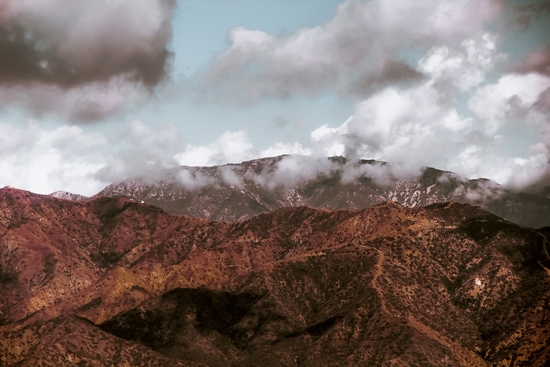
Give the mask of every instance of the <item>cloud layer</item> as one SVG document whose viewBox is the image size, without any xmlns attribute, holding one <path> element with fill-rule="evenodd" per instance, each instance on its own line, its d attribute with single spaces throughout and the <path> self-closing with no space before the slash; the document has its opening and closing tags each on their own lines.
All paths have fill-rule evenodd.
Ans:
<svg viewBox="0 0 550 367">
<path fill-rule="evenodd" d="M 323 157 L 337 155 L 402 163 L 387 171 L 386 167 L 367 166 L 381 181 L 418 174 L 418 165 L 450 170 L 469 178 L 487 177 L 516 189 L 550 185 L 550 49 L 532 49 L 520 57 L 512 57 L 501 50 L 506 28 L 519 25 L 526 28 L 549 13 L 545 2 L 533 1 L 517 7 L 500 0 L 419 0 L 413 1 L 347 0 L 339 6 L 332 20 L 316 27 L 304 28 L 289 36 L 276 36 L 260 31 L 236 27 L 228 33 L 228 48 L 213 59 L 212 63 L 190 78 L 184 90 L 210 102 L 231 104 L 236 109 L 275 98 L 281 99 L 310 96 L 337 89 L 341 98 L 355 103 L 355 111 L 350 117 L 311 129 L 308 140 L 272 141 L 269 147 L 253 145 L 252 129 L 230 130 L 202 144 L 190 142 L 181 129 L 169 124 L 155 127 L 155 121 L 132 121 L 121 136 L 108 137 L 69 126 L 43 130 L 35 123 L 19 129 L 3 124 L 0 136 L 3 171 L 0 179 L 35 190 L 38 185 L 30 178 L 47 175 L 52 191 L 64 182 L 69 189 L 86 185 L 86 194 L 99 185 L 143 176 L 156 181 L 166 170 L 182 165 L 216 165 L 290 153 L 312 156 L 311 160 L 282 159 L 279 169 L 256 178 L 261 185 L 288 185 L 334 169 Z M 174 0 L 131 1 L 127 0 L 0 0 L 0 99 L 7 105 L 18 105 L 37 113 L 54 112 L 73 122 L 94 121 L 122 111 L 128 103 L 147 100 L 149 91 L 164 80 L 170 64 L 171 19 L 175 8 Z M 193 189 L 207 183 L 197 170 L 185 170 L 177 178 L 184 184 Z M 243 184 L 231 169 L 223 169 L 223 180 L 236 186 Z M 352 167 L 343 172 L 343 180 L 353 180 L 365 173 Z M 279 110 L 274 122 L 281 130 L 292 126 Z M 505 13 L 512 14 L 513 24 L 499 24 Z M 40 167 L 46 167 L 58 176 L 53 176 Z M 47 158 L 53 163 L 37 163 Z"/>
<path fill-rule="evenodd" d="M 519 6 L 497 0 L 469 1 L 441 1 L 429 0 L 397 2 L 348 0 L 339 7 L 333 19 L 324 25 L 303 29 L 287 37 L 277 37 L 258 30 L 234 28 L 228 36 L 229 46 L 198 79 L 205 95 L 212 100 L 247 105 L 271 98 L 289 98 L 299 95 L 310 95 L 336 86 L 343 97 L 357 100 L 355 113 L 341 125 L 323 125 L 311 132 L 311 141 L 305 148 L 307 152 L 316 155 L 343 155 L 354 158 L 368 158 L 450 169 L 468 177 L 488 177 L 518 189 L 546 182 L 550 143 L 548 132 L 550 105 L 550 54 L 547 49 L 530 51 L 519 64 L 511 67 L 507 54 L 499 51 L 503 36 L 510 24 L 499 23 L 507 13 L 514 19 L 514 23 L 527 27 L 548 11 L 544 2 L 535 1 Z"/>
</svg>

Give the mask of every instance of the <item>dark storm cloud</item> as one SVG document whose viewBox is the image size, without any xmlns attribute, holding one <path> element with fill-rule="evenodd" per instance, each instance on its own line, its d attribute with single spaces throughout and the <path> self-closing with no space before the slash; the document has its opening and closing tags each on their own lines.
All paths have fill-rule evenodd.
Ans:
<svg viewBox="0 0 550 367">
<path fill-rule="evenodd" d="M 40 62 L 44 57 L 38 54 L 36 42 L 32 39 L 25 39 L 25 32 L 22 26 L 15 25 L 8 27 L 0 25 L 0 83 L 18 83 L 22 81 L 37 80 L 42 79 L 43 70 L 40 66 Z"/>
<path fill-rule="evenodd" d="M 168 47 L 172 36 L 171 22 L 176 4 L 174 0 L 94 0 L 0 0 L 0 99 L 3 103 L 0 108 L 15 106 L 31 112 L 37 118 L 50 113 L 73 123 L 80 123 L 101 120 L 107 116 L 122 112 L 128 106 L 147 99 L 159 84 L 167 78 L 171 63 L 172 54 Z"/>
<path fill-rule="evenodd" d="M 531 26 L 532 22 L 540 19 L 549 15 L 550 15 L 550 1 L 546 0 L 536 0 L 534 1 L 508 1 L 512 8 L 515 13 L 514 23 L 518 25 L 524 29 L 527 29 Z"/>
<path fill-rule="evenodd" d="M 405 62 L 397 60 L 388 60 L 375 72 L 369 71 L 363 76 L 356 79 L 350 86 L 348 93 L 363 96 L 367 96 L 374 92 L 382 89 L 390 85 L 416 82 L 425 78 L 425 75 L 412 68 Z"/>
<path fill-rule="evenodd" d="M 137 81 L 148 87 L 154 86 L 165 78 L 171 55 L 167 45 L 171 38 L 171 28 L 170 23 L 176 0 L 139 1 L 114 1 L 54 0 L 38 2 L 3 0 L 0 18 L 0 85 L 12 85 L 36 83 L 64 87 L 73 87 L 88 83 L 106 81 L 115 76 L 123 75 L 130 80 Z"/>
</svg>

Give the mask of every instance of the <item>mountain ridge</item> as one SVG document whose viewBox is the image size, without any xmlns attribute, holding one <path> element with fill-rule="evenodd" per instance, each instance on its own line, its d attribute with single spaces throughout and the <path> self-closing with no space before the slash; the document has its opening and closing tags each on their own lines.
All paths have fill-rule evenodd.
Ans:
<svg viewBox="0 0 550 367">
<path fill-rule="evenodd" d="M 547 228 L 540 231 L 515 225 L 477 207 L 454 202 L 411 209 L 390 201 L 361 210 L 331 210 L 308 207 L 287 207 L 240 222 L 216 222 L 167 213 L 158 208 L 126 199 L 101 197 L 77 203 L 13 189 L 1 189 L 0 194 L 0 231 L 1 299 L 0 355 L 5 366 L 44 363 L 105 363 L 106 358 L 133 365 L 159 365 L 312 366 L 338 365 L 409 366 L 543 366 L 550 358 L 550 307 L 550 260 L 547 255 Z M 46 342 L 44 331 L 52 329 L 56 325 L 58 342 Z M 133 350 L 143 361 L 132 359 Z"/>
<path fill-rule="evenodd" d="M 390 200 L 411 207 L 428 205 L 439 202 L 455 201 L 484 206 L 487 210 L 521 225 L 537 228 L 550 225 L 550 199 L 540 195 L 512 192 L 487 179 L 466 180 L 455 174 L 429 167 L 409 167 L 395 163 L 378 162 L 373 160 L 350 161 L 343 157 L 319 158 L 296 156 L 280 156 L 221 166 L 205 167 L 181 167 L 167 172 L 167 178 L 157 182 L 139 178 L 108 185 L 99 195 L 114 197 L 126 197 L 161 207 L 166 211 L 215 220 L 239 221 L 282 207 L 308 205 L 330 209 L 360 209 Z"/>
</svg>

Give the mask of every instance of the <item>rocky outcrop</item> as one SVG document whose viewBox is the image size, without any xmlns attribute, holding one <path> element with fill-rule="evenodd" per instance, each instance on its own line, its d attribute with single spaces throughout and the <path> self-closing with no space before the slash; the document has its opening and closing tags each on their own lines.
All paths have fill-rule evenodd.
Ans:
<svg viewBox="0 0 550 367">
<path fill-rule="evenodd" d="M 57 191 L 50 194 L 48 195 L 55 198 L 68 200 L 73 201 L 84 201 L 89 199 L 90 198 L 82 195 L 72 193 L 65 191 Z"/>
</svg>

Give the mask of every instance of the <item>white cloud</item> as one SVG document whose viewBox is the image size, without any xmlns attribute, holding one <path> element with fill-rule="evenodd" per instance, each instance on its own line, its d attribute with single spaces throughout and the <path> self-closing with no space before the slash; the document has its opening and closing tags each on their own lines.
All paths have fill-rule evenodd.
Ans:
<svg viewBox="0 0 550 367">
<path fill-rule="evenodd" d="M 290 143 L 277 142 L 272 145 L 266 149 L 261 151 L 260 151 L 259 157 L 272 157 L 281 155 L 292 154 L 307 156 L 312 155 L 312 148 L 305 147 L 301 144 L 296 142 Z"/>
<path fill-rule="evenodd" d="M 214 182 L 214 180 L 212 177 L 208 177 L 196 171 L 192 171 L 188 169 L 184 169 L 179 171 L 176 178 L 177 182 L 181 184 L 185 188 L 189 190 L 196 190 Z"/>
<path fill-rule="evenodd" d="M 291 188 L 300 183 L 317 178 L 320 175 L 329 175 L 331 171 L 337 169 L 336 165 L 325 157 L 318 157 L 318 158 L 303 156 L 294 155 L 282 157 L 275 167 L 269 167 L 266 171 L 259 174 L 255 173 L 247 175 L 247 179 L 252 180 L 261 185 L 272 189 L 279 187 Z"/>
<path fill-rule="evenodd" d="M 489 178 L 492 180 L 514 189 L 522 189 L 535 183 L 541 179 L 547 171 L 548 159 L 548 153 L 545 149 L 526 158 L 516 157 L 512 156 L 508 157 L 497 154 L 489 147 L 481 147 L 473 145 L 469 145 L 462 150 L 449 165 L 447 168 L 457 173 L 470 178 Z"/>
<path fill-rule="evenodd" d="M 341 156 L 345 155 L 345 145 L 343 141 L 344 134 L 347 134 L 348 128 L 348 124 L 352 117 L 351 117 L 340 126 L 335 128 L 330 127 L 326 124 L 316 129 L 310 133 L 310 135 L 313 147 L 313 151 L 315 155 L 324 156 Z"/>
<path fill-rule="evenodd" d="M 48 113 L 53 113 L 73 122 L 87 122 L 101 119 L 109 115 L 113 115 L 122 112 L 128 106 L 145 100 L 147 96 L 146 92 L 132 81 L 119 77 L 113 77 L 107 81 L 92 83 L 66 88 L 60 86 L 35 83 L 31 83 L 27 85 L 20 85 L 0 86 L 0 97 L 5 103 L 3 107 L 12 106 L 19 106 L 38 116 Z"/>
<path fill-rule="evenodd" d="M 472 38 L 465 39 L 459 46 L 455 48 L 445 45 L 435 47 L 428 51 L 418 64 L 419 71 L 429 75 L 432 80 L 443 81 L 448 81 L 457 87 L 460 92 L 464 92 L 478 85 L 484 81 L 486 73 L 492 69 L 496 62 L 505 59 L 505 55 L 497 52 L 496 47 L 496 36 L 485 32 Z"/>
<path fill-rule="evenodd" d="M 103 161 L 97 151 L 108 143 L 102 135 L 95 133 L 86 133 L 79 127 L 62 126 L 53 130 L 43 130 L 31 122 L 24 128 L 14 128 L 10 125 L 0 124 L 0 142 L 13 142 L 4 146 L 9 148 L 0 150 L 0 180 L 3 184 L 44 194 L 48 194 L 54 191 L 65 190 L 86 195 L 96 194 L 103 187 L 103 183 L 91 176 L 101 167 Z"/>
<path fill-rule="evenodd" d="M 496 83 L 487 85 L 478 89 L 468 103 L 468 107 L 478 116 L 480 122 L 482 122 L 487 133 L 492 134 L 496 133 L 503 124 L 507 121 L 511 114 L 520 113 L 528 113 L 521 118 L 528 124 L 534 124 L 545 120 L 545 115 L 533 108 L 543 92 L 550 87 L 550 77 L 533 73 L 524 75 L 514 74 L 503 75 Z"/>
<path fill-rule="evenodd" d="M 463 117 L 457 115 L 452 105 L 440 102 L 438 90 L 428 81 L 421 85 L 407 89 L 400 89 L 393 87 L 389 87 L 358 104 L 354 115 L 337 128 L 320 127 L 312 133 L 313 144 L 318 151 L 325 153 L 329 150 L 345 150 L 345 155 L 349 157 L 361 157 L 423 165 L 434 161 L 434 157 L 447 148 L 452 134 L 445 134 L 445 130 L 449 127 L 450 123 L 449 119 L 455 114 L 452 128 L 467 124 Z"/>
<path fill-rule="evenodd" d="M 453 107 L 449 112 L 443 119 L 443 126 L 452 131 L 455 132 L 459 131 L 463 129 L 468 128 L 472 126 L 473 118 L 468 118 L 459 116 L 458 112 Z"/>
<path fill-rule="evenodd" d="M 314 156 L 309 158 L 285 157 L 275 171 L 263 173 L 257 181 L 267 186 L 286 185 L 313 178 L 335 168 L 318 156 L 341 155 L 403 163 L 390 167 L 375 165 L 345 168 L 344 182 L 366 173 L 383 181 L 417 174 L 416 166 L 427 165 L 453 170 L 469 177 L 487 177 L 518 188 L 549 177 L 550 133 L 547 127 L 550 80 L 547 71 L 548 52 L 530 54 L 516 71 L 489 82 L 486 78 L 506 56 L 498 52 L 499 36 L 483 27 L 502 12 L 501 0 L 460 0 L 372 1 L 348 0 L 339 6 L 334 18 L 321 26 L 301 29 L 291 36 L 274 36 L 262 31 L 236 27 L 228 35 L 229 48 L 217 56 L 209 68 L 194 78 L 206 98 L 248 104 L 272 97 L 282 98 L 314 94 L 326 88 L 337 88 L 341 95 L 356 100 L 355 113 L 339 126 L 322 125 L 310 132 L 311 143 L 277 142 L 262 150 L 255 148 L 245 131 L 228 131 L 207 145 L 190 144 L 173 125 L 156 128 L 137 120 L 129 124 L 120 150 L 109 159 L 99 150 L 111 145 L 104 136 L 68 126 L 46 131 L 35 125 L 19 128 L 0 124 L 0 177 L 12 185 L 44 192 L 63 188 L 89 194 L 93 186 L 140 176 L 158 179 L 166 169 L 180 165 L 207 166 L 290 153 Z M 170 23 L 175 1 L 83 0 L 6 0 L 0 6 L 0 40 L 12 37 L 23 56 L 11 65 L 0 60 L 0 99 L 7 104 L 34 110 L 35 114 L 54 112 L 72 121 L 93 121 L 123 111 L 126 105 L 147 100 L 150 91 L 165 78 L 171 55 L 167 47 L 171 34 Z M 178 176 L 180 182 L 193 190 L 210 182 L 197 170 L 187 169 Z M 240 187 L 242 183 L 229 166 L 221 170 L 222 179 L 229 184 Z M 513 140 L 523 145 L 524 155 L 508 153 L 504 144 Z M 522 143 L 511 135 L 526 131 Z M 11 53 L 0 41 L 0 52 Z M 407 59 L 409 50 L 420 57 Z M 276 123 L 283 128 L 287 123 L 279 118 Z M 468 98 L 467 110 L 461 101 Z"/>
<path fill-rule="evenodd" d="M 138 120 L 133 120 L 127 127 L 126 133 L 122 141 L 124 147 L 107 159 L 102 160 L 104 163 L 101 169 L 94 174 L 94 178 L 109 183 L 132 179 L 140 177 L 153 182 L 164 178 L 167 169 L 178 166 L 178 161 L 173 157 L 183 144 L 184 139 L 174 125 L 166 125 L 155 130 L 143 122 Z"/>
<path fill-rule="evenodd" d="M 467 79 L 460 83 L 465 88 L 479 82 L 479 75 L 473 71 L 483 68 L 495 43 L 489 36 L 483 36 L 483 25 L 497 16 L 502 10 L 500 0 L 445 0 L 399 1 L 374 0 L 366 2 L 355 0 L 348 0 L 339 6 L 333 19 L 323 25 L 312 28 L 305 28 L 286 38 L 275 37 L 261 31 L 236 28 L 229 33 L 230 47 L 218 56 L 211 67 L 199 78 L 206 94 L 213 99 L 248 104 L 270 97 L 287 98 L 293 94 L 314 93 L 324 88 L 337 86 L 342 94 L 367 95 L 388 85 L 422 80 L 422 74 L 404 60 L 400 53 L 404 47 L 417 48 L 424 51 L 434 48 L 434 57 L 440 52 L 455 53 L 454 48 L 466 50 L 465 60 L 446 58 L 449 64 L 444 67 L 449 70 L 452 62 L 475 64 Z M 484 45 L 482 53 L 477 42 Z"/>
<path fill-rule="evenodd" d="M 422 174 L 423 168 L 419 166 L 400 163 L 394 163 L 386 164 L 378 162 L 373 164 L 365 164 L 359 165 L 352 161 L 344 166 L 341 180 L 344 184 L 353 182 L 362 177 L 368 177 L 374 180 L 378 185 L 385 186 L 393 184 L 398 180 L 411 180 L 418 177 Z"/>
<path fill-rule="evenodd" d="M 229 166 L 221 166 L 220 169 L 223 181 L 231 186 L 235 186 L 241 188 L 242 188 L 244 184 L 241 177 Z"/>
<path fill-rule="evenodd" d="M 199 146 L 187 145 L 184 151 L 177 153 L 174 157 L 180 164 L 192 166 L 208 166 L 229 163 L 237 163 L 254 157 L 253 147 L 245 131 L 238 131 L 236 132 L 226 132 L 218 139 L 206 146 Z"/>
<path fill-rule="evenodd" d="M 548 124 L 548 112 L 540 108 L 541 101 L 550 86 L 550 78 L 539 74 L 504 74 L 495 84 L 485 84 L 487 75 L 497 63 L 506 58 L 496 50 L 496 37 L 483 31 L 454 45 L 450 44 L 433 46 L 418 63 L 418 69 L 428 76 L 422 82 L 412 86 L 390 86 L 380 90 L 361 102 L 357 103 L 355 114 L 338 127 L 321 126 L 311 133 L 312 144 L 316 150 L 324 153 L 337 147 L 344 149 L 347 157 L 357 157 L 404 163 L 409 166 L 429 165 L 444 169 L 450 169 L 471 178 L 486 177 L 514 187 L 522 187 L 545 175 L 549 155 L 545 152 L 522 156 L 508 155 L 503 142 L 515 140 L 513 135 L 522 128 L 529 130 L 531 134 L 538 131 Z M 460 114 L 455 106 L 460 93 L 472 93 L 468 105 L 472 113 L 463 110 Z M 550 144 L 549 134 L 541 134 L 542 146 L 546 149 Z M 350 177 L 356 177 L 357 172 L 350 171 Z M 534 144 L 526 139 L 522 144 Z"/>
</svg>

